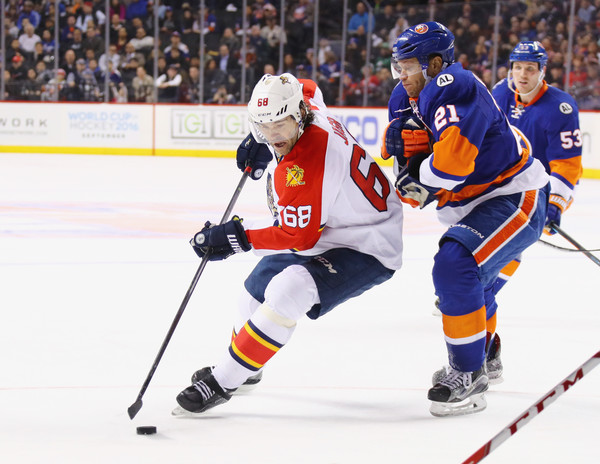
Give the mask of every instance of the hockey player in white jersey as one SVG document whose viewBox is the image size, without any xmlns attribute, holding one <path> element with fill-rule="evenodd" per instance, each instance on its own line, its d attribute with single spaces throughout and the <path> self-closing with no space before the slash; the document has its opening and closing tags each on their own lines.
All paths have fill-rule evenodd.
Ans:
<svg viewBox="0 0 600 464">
<path fill-rule="evenodd" d="M 253 250 L 264 255 L 245 282 L 231 340 L 220 361 L 193 374 L 192 383 L 177 396 L 178 407 L 173 414 L 199 413 L 229 400 L 240 385 L 259 382 L 264 364 L 290 340 L 299 319 L 305 315 L 315 320 L 345 301 L 389 279 L 401 266 L 403 208 L 391 184 L 378 166 L 340 122 L 326 108 L 316 84 L 309 80 L 298 81 L 293 75 L 286 73 L 279 76 L 265 75 L 254 88 L 248 107 L 253 132 L 239 146 L 237 158 L 239 168 L 251 166 L 253 179 L 261 177 L 263 169 L 268 168 L 267 183 L 268 199 L 273 219 L 272 225 L 262 228 L 245 227 L 238 217 L 221 225 L 208 224 L 192 239 L 192 245 L 199 256 L 204 256 L 210 249 L 210 260 L 223 259 L 236 252 Z M 272 151 L 277 161 L 269 165 Z"/>
</svg>

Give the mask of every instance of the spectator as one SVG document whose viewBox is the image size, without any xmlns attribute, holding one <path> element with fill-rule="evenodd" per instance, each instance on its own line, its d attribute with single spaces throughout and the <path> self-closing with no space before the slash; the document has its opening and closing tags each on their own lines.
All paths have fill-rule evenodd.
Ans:
<svg viewBox="0 0 600 464">
<path fill-rule="evenodd" d="M 134 102 L 154 102 L 154 81 L 152 77 L 147 74 L 145 68 L 139 65 L 136 71 L 136 75 L 132 82 L 132 86 L 134 94 Z"/>
<path fill-rule="evenodd" d="M 181 41 L 181 36 L 179 32 L 175 31 L 170 35 L 170 44 L 164 50 L 165 55 L 168 55 L 173 48 L 177 48 L 187 59 L 190 55 L 188 46 Z"/>
<path fill-rule="evenodd" d="M 217 90 L 211 99 L 206 103 L 213 104 L 235 104 L 236 102 L 234 95 L 228 92 L 226 86 L 222 84 Z"/>
<path fill-rule="evenodd" d="M 356 5 L 356 11 L 351 17 L 348 23 L 348 34 L 356 34 L 360 26 L 362 26 L 363 30 L 367 32 L 373 31 L 375 27 L 375 19 L 373 16 L 369 24 L 369 15 L 366 7 L 363 2 L 358 2 Z"/>
<path fill-rule="evenodd" d="M 219 51 L 218 66 L 224 73 L 231 74 L 234 70 L 238 71 L 239 67 L 238 61 L 235 56 L 231 54 L 228 46 L 224 44 L 219 47 Z"/>
<path fill-rule="evenodd" d="M 5 100 L 10 101 L 14 100 L 18 100 L 20 96 L 20 92 L 19 91 L 20 87 L 19 83 L 15 82 L 12 78 L 10 71 L 8 69 L 4 71 L 5 91 L 3 98 Z"/>
<path fill-rule="evenodd" d="M 157 78 L 156 83 L 158 90 L 158 102 L 176 103 L 179 99 L 179 88 L 182 82 L 182 77 L 178 69 L 175 65 L 170 65 L 167 69 L 166 73 L 162 74 Z"/>
<path fill-rule="evenodd" d="M 268 57 L 269 59 L 274 61 L 279 55 L 280 42 L 283 41 L 284 47 L 287 42 L 287 38 L 285 33 L 281 27 L 276 22 L 276 17 L 270 17 L 266 20 L 266 24 L 260 31 L 261 35 L 267 42 L 269 52 Z"/>
<path fill-rule="evenodd" d="M 35 30 L 34 26 L 30 24 L 26 24 L 24 27 L 24 33 L 19 36 L 19 45 L 21 50 L 25 53 L 29 54 L 33 54 L 35 48 L 35 44 L 42 41 L 39 35 L 35 34 Z"/>
<path fill-rule="evenodd" d="M 184 57 L 178 48 L 173 48 L 169 53 L 165 53 L 165 58 L 167 65 L 175 64 L 180 70 L 187 70 L 189 67 L 189 63 L 185 56 Z"/>
<path fill-rule="evenodd" d="M 122 67 L 128 65 L 131 60 L 135 59 L 138 66 L 145 66 L 145 58 L 143 54 L 135 50 L 134 45 L 129 41 L 125 46 L 123 51 L 121 54 L 120 62 Z"/>
<path fill-rule="evenodd" d="M 134 46 L 137 51 L 144 53 L 148 51 L 153 48 L 154 44 L 154 38 L 146 35 L 146 31 L 143 27 L 139 27 L 136 31 L 135 38 L 131 39 L 131 42 Z"/>
<path fill-rule="evenodd" d="M 86 63 L 84 59 L 81 58 L 76 60 L 75 70 L 71 72 L 67 76 L 67 81 L 65 93 L 67 101 L 83 101 L 84 79 L 83 72 L 86 68 Z"/>
<path fill-rule="evenodd" d="M 240 40 L 234 35 L 233 29 L 229 28 L 225 28 L 223 32 L 222 36 L 220 40 L 220 44 L 224 44 L 227 45 L 231 53 L 235 53 L 239 51 L 240 47 Z"/>
<path fill-rule="evenodd" d="M 131 0 L 131 1 L 126 8 L 126 14 L 125 19 L 130 20 L 136 17 L 141 18 L 145 18 L 147 14 L 147 6 L 148 0 Z"/>
<path fill-rule="evenodd" d="M 125 21 L 126 12 L 126 8 L 121 0 L 111 0 L 110 5 L 109 11 L 109 15 L 111 18 L 116 15 L 120 22 Z"/>
<path fill-rule="evenodd" d="M 211 59 L 206 62 L 205 77 L 204 102 L 212 99 L 217 90 L 220 86 L 228 84 L 228 77 L 227 73 L 221 70 L 217 65 L 216 60 Z"/>
<path fill-rule="evenodd" d="M 67 46 L 74 51 L 77 58 L 82 58 L 84 55 L 83 32 L 79 29 L 75 28 L 72 35 L 74 39 Z"/>
<path fill-rule="evenodd" d="M 125 36 L 128 37 L 127 29 L 125 28 L 124 24 L 117 13 L 110 16 L 109 40 L 110 43 L 115 43 L 119 37 L 119 33 L 122 29 L 125 30 Z"/>
<path fill-rule="evenodd" d="M 46 29 L 44 29 L 42 33 L 41 41 L 43 48 L 44 52 L 49 55 L 53 55 L 54 54 L 55 46 L 56 46 L 55 41 L 51 34 L 50 30 Z"/>
<path fill-rule="evenodd" d="M 121 57 L 117 52 L 117 48 L 116 45 L 110 45 L 108 53 L 105 53 L 101 55 L 98 62 L 99 66 L 103 72 L 107 72 L 108 67 L 107 61 L 111 61 L 114 69 L 118 68 L 120 63 Z"/>
<path fill-rule="evenodd" d="M 65 52 L 63 62 L 61 63 L 61 67 L 66 73 L 66 75 L 68 75 L 76 70 L 76 66 L 75 63 L 77 58 L 73 50 L 69 49 Z"/>
<path fill-rule="evenodd" d="M 104 25 L 106 18 L 104 13 L 99 9 L 94 12 L 93 9 L 93 3 L 90 1 L 86 1 L 81 8 L 81 12 L 78 16 L 75 22 L 75 27 L 79 29 L 84 33 L 91 27 L 94 27 Z"/>
<path fill-rule="evenodd" d="M 27 71 L 27 77 L 21 88 L 21 96 L 23 100 L 36 101 L 40 101 L 42 93 L 42 87 L 37 80 L 37 75 L 34 68 L 29 68 Z"/>
<path fill-rule="evenodd" d="M 12 59 L 12 64 L 10 68 L 9 68 L 11 79 L 16 82 L 23 81 L 26 79 L 26 75 L 27 69 L 24 65 L 24 59 L 22 55 L 15 55 Z"/>
<path fill-rule="evenodd" d="M 101 100 L 101 93 L 99 85 L 92 70 L 86 67 L 81 74 L 82 80 L 79 82 L 82 87 L 82 100 L 90 102 L 99 101 Z"/>
<path fill-rule="evenodd" d="M 89 27 L 86 32 L 86 35 L 83 41 L 83 45 L 84 49 L 90 48 L 94 50 L 94 54 L 97 59 L 105 50 L 105 42 L 102 38 L 95 27 Z"/>
<path fill-rule="evenodd" d="M 116 103 L 128 103 L 128 90 L 121 77 L 118 73 L 115 72 L 110 74 L 109 90 L 111 98 L 110 101 Z M 109 65 L 110 68 L 113 65 Z"/>
<path fill-rule="evenodd" d="M 67 45 L 73 41 L 73 36 L 74 32 L 77 28 L 75 27 L 76 19 L 75 15 L 67 15 L 66 25 L 61 29 L 60 38 L 60 45 Z"/>
<path fill-rule="evenodd" d="M 65 99 L 66 77 L 66 73 L 64 69 L 60 68 L 56 71 L 56 76 L 52 78 L 42 90 L 41 99 L 43 101 L 64 101 Z"/>
<path fill-rule="evenodd" d="M 23 30 L 23 21 L 26 20 L 36 29 L 40 25 L 41 19 L 40 15 L 34 8 L 33 1 L 27 0 L 23 4 L 23 8 L 18 18 L 16 25 L 19 30 Z"/>
<path fill-rule="evenodd" d="M 53 76 L 53 72 L 47 68 L 45 61 L 41 60 L 43 61 L 38 61 L 35 65 L 36 75 L 36 79 L 41 87 L 49 82 Z"/>
<path fill-rule="evenodd" d="M 189 69 L 189 73 L 186 85 L 187 90 L 186 95 L 186 101 L 195 104 L 200 103 L 200 88 L 199 69 L 195 66 L 191 66 Z"/>
</svg>

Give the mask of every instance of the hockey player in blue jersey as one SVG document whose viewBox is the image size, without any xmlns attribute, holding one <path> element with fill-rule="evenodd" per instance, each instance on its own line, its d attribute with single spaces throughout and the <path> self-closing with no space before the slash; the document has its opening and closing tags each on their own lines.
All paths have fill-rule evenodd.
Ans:
<svg viewBox="0 0 600 464">
<path fill-rule="evenodd" d="M 487 405 L 483 394 L 488 388 L 486 354 L 494 339 L 497 306 L 493 286 L 500 270 L 540 237 L 545 223 L 549 193 L 548 177 L 541 163 L 530 155 L 529 147 L 510 126 L 484 84 L 454 61 L 454 36 L 443 24 L 429 21 L 409 28 L 400 35 L 394 44 L 392 56 L 392 72 L 400 81 L 393 91 L 388 104 L 390 123 L 385 131 L 382 146 L 382 157 L 393 157 L 397 176 L 396 187 L 403 200 L 411 205 L 423 207 L 435 201 L 440 222 L 449 227 L 440 239 L 432 273 L 434 286 L 442 316 L 449 366 L 434 374 L 435 384 L 428 392 L 432 414 L 438 416 L 465 414 L 482 410 Z"/>
<path fill-rule="evenodd" d="M 525 41 L 518 44 L 510 54 L 510 69 L 508 77 L 499 82 L 493 89 L 492 94 L 500 107 L 506 114 L 510 124 L 518 129 L 530 141 L 532 148 L 532 155 L 541 161 L 550 177 L 551 189 L 545 231 L 550 234 L 556 233 L 550 226 L 551 221 L 560 226 L 561 214 L 572 204 L 574 191 L 582 173 L 581 155 L 582 151 L 581 131 L 579 127 L 578 108 L 574 99 L 564 91 L 548 85 L 544 80 L 548 58 L 547 54 L 541 43 L 534 41 Z M 520 264 L 520 258 L 516 258 L 501 274 L 496 284 L 496 291 L 503 286 Z"/>
</svg>

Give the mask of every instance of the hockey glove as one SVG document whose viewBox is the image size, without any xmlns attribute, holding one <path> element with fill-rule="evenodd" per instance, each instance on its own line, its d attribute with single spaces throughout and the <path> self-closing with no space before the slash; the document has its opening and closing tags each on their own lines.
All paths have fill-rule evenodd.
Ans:
<svg viewBox="0 0 600 464">
<path fill-rule="evenodd" d="M 403 117 L 392 120 L 385 130 L 382 142 L 382 149 L 381 158 L 388 159 L 394 155 L 397 159 L 398 163 L 401 167 L 405 165 L 408 159 L 417 154 L 432 152 L 432 146 L 429 134 L 424 125 L 418 120 L 412 117 Z"/>
<path fill-rule="evenodd" d="M 267 145 L 256 141 L 252 134 L 250 134 L 242 141 L 237 150 L 236 159 L 238 168 L 243 171 L 249 166 L 250 166 L 252 170 L 250 175 L 254 180 L 258 180 L 264 173 L 264 171 L 273 157 L 273 156 Z"/>
<path fill-rule="evenodd" d="M 400 196 L 401 201 L 410 205 L 414 208 L 418 207 L 423 208 L 436 199 L 435 193 L 438 190 L 424 185 L 419 181 L 419 169 L 423 161 L 429 157 L 429 153 L 423 153 L 412 156 L 404 169 L 400 173 L 397 178 L 395 186 Z"/>
<path fill-rule="evenodd" d="M 567 207 L 568 203 L 563 197 L 557 194 L 550 194 L 549 202 L 545 226 L 543 231 L 548 235 L 553 235 L 557 232 L 552 228 L 552 223 L 560 227 L 561 216 L 564 211 Z"/>
<path fill-rule="evenodd" d="M 230 221 L 220 225 L 216 225 L 206 221 L 204 228 L 194 236 L 190 243 L 198 256 L 202 259 L 210 250 L 209 261 L 216 261 L 225 259 L 235 253 L 250 251 L 251 248 L 242 225 L 242 219 L 235 215 Z"/>
<path fill-rule="evenodd" d="M 410 205 L 414 208 L 418 207 L 423 208 L 436 199 L 434 192 L 431 188 L 423 185 L 409 174 L 408 171 L 403 171 L 398 177 L 396 183 L 396 188 L 400 196 L 401 201 Z"/>
</svg>

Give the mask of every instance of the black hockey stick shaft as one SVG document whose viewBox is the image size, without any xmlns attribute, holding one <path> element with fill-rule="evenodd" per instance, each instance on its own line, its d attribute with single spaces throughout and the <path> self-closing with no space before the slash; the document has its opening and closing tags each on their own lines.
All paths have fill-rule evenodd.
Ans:
<svg viewBox="0 0 600 464">
<path fill-rule="evenodd" d="M 509 425 L 504 428 L 496 435 L 469 457 L 461 464 L 476 464 L 482 460 L 501 444 L 517 432 L 523 426 L 540 413 L 566 391 L 585 375 L 591 371 L 594 367 L 600 363 L 600 351 L 591 357 L 551 390 L 543 396 L 534 404 L 520 415 Z"/>
<path fill-rule="evenodd" d="M 185 295 L 166 336 L 162 344 L 150 370 L 143 384 L 135 402 L 128 408 L 128 415 L 132 420 L 143 406 L 142 398 L 148 387 L 162 357 L 167 347 L 199 280 L 210 257 L 210 250 L 204 256 Z M 244 172 L 227 207 L 220 222 L 222 224 L 227 221 L 240 195 L 244 185 L 251 171 L 249 166 Z"/>
<path fill-rule="evenodd" d="M 550 227 L 553 229 L 578 249 L 586 256 L 596 264 L 600 267 L 600 259 L 598 258 L 581 245 L 554 222 L 550 222 Z"/>
</svg>

